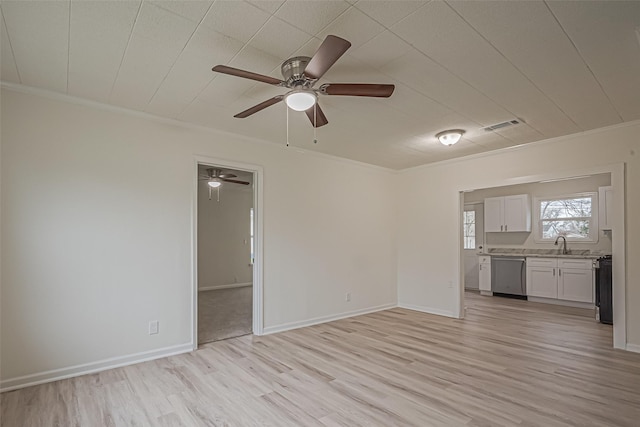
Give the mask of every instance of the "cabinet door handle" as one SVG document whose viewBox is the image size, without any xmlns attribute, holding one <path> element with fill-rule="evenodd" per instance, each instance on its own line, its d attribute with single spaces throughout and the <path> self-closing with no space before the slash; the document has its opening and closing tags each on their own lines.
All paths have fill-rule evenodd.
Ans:
<svg viewBox="0 0 640 427">
<path fill-rule="evenodd" d="M 561 270 L 559 267 L 558 271 L 558 275 L 561 276 Z"/>
<path fill-rule="evenodd" d="M 501 232 L 504 231 L 503 228 L 505 226 L 501 225 Z"/>
<path fill-rule="evenodd" d="M 557 269 L 553 268 L 553 275 L 555 278 L 555 270 Z"/>
<path fill-rule="evenodd" d="M 508 225 L 505 225 L 504 228 L 505 233 L 507 230 Z"/>
</svg>

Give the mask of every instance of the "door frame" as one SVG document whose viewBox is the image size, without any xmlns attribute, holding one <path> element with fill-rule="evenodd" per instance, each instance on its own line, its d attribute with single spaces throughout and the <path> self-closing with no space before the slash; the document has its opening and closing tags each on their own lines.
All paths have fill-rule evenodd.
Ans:
<svg viewBox="0 0 640 427">
<path fill-rule="evenodd" d="M 197 219 L 198 209 L 198 165 L 205 165 L 225 169 L 233 169 L 253 173 L 254 244 L 252 312 L 252 331 L 254 335 L 263 335 L 264 321 L 263 306 L 263 184 L 263 169 L 260 165 L 238 162 L 226 159 L 201 156 L 195 156 L 193 164 L 192 211 L 192 254 L 192 268 L 191 275 L 192 289 L 191 308 L 192 314 L 191 337 L 193 350 L 198 349 L 198 273 L 198 223 Z"/>
<path fill-rule="evenodd" d="M 462 319 L 465 313 L 464 286 L 464 253 L 462 247 L 462 235 L 464 204 L 464 193 L 487 188 L 494 188 L 518 184 L 533 183 L 548 180 L 558 180 L 589 175 L 609 173 L 614 194 L 613 207 L 614 205 L 612 250 L 613 260 L 613 348 L 627 349 L 626 281 L 627 283 L 626 254 L 625 205 L 626 201 L 626 163 L 616 163 L 607 165 L 591 167 L 554 173 L 516 177 L 507 179 L 495 179 L 479 182 L 477 186 L 470 188 L 461 186 L 457 188 L 458 196 L 458 225 L 456 230 L 458 241 L 458 291 L 455 296 L 457 300 L 455 317 Z"/>
</svg>

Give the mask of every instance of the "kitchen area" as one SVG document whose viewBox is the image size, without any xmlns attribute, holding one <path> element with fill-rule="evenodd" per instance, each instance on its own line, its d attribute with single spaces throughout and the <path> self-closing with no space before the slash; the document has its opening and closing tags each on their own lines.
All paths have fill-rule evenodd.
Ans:
<svg viewBox="0 0 640 427">
<path fill-rule="evenodd" d="M 521 184 L 473 191 L 464 193 L 463 248 L 466 292 L 493 298 L 513 298 L 532 302 L 585 309 L 595 320 L 612 325 L 612 281 L 611 277 L 612 227 L 610 223 L 613 195 L 610 174 L 596 174 L 567 179 Z"/>
</svg>

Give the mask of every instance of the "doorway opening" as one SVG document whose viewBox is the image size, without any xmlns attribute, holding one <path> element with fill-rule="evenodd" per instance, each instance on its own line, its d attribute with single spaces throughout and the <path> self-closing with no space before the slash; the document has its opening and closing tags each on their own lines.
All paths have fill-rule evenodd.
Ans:
<svg viewBox="0 0 640 427">
<path fill-rule="evenodd" d="M 197 191 L 195 216 L 196 220 L 195 269 L 196 284 L 194 341 L 197 345 L 250 334 L 254 332 L 256 300 L 254 295 L 259 294 L 255 289 L 256 234 L 256 172 L 227 166 L 204 163 L 197 163 Z"/>
</svg>

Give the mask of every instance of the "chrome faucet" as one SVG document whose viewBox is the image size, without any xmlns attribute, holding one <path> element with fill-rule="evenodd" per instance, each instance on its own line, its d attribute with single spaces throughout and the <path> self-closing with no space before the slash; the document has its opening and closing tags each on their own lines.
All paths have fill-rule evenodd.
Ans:
<svg viewBox="0 0 640 427">
<path fill-rule="evenodd" d="M 554 243 L 554 245 L 558 245 L 558 242 L 561 237 L 563 240 L 562 254 L 566 255 L 568 254 L 567 245 L 566 239 L 565 236 L 559 235 L 556 239 Z"/>
</svg>

